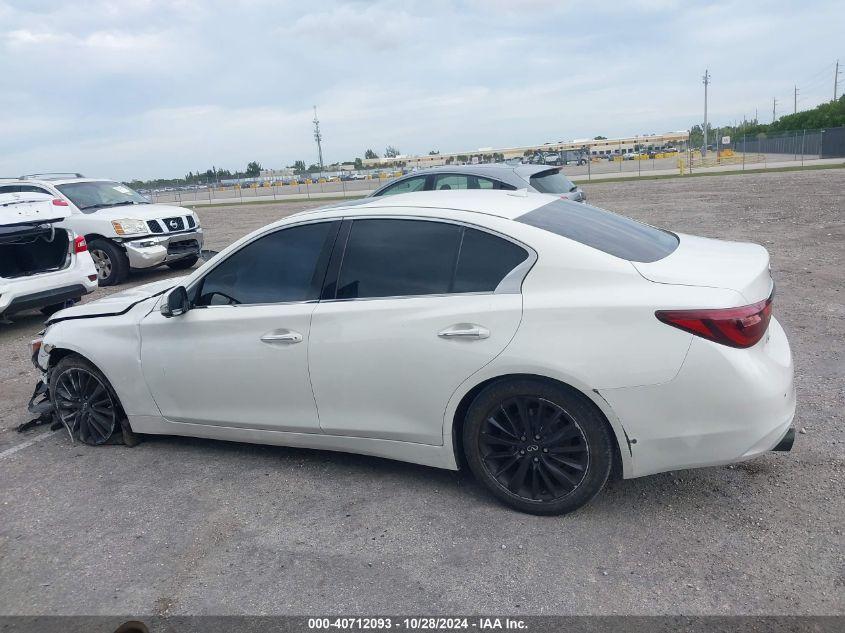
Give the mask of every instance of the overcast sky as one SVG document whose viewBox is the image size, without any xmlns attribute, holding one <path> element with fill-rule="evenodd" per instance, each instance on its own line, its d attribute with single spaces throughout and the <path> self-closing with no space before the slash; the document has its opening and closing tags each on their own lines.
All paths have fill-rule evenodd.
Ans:
<svg viewBox="0 0 845 633">
<path fill-rule="evenodd" d="M 811 107 L 832 97 L 835 58 L 845 59 L 845 11 L 841 0 L 792 2 L 633 0 L 623 2 L 511 0 L 384 2 L 226 0 L 222 1 L 176 0 L 0 0 L 0 176 L 53 169 L 121 179 L 179 176 L 214 165 L 235 170 L 256 159 L 269 168 L 317 160 L 311 125 L 313 103 L 319 107 L 326 163 L 361 156 L 369 146 L 380 154 L 389 143 L 408 154 L 521 145 L 602 135 L 609 137 L 686 129 L 702 119 L 702 75 L 706 66 L 712 74 L 710 116 L 714 124 L 738 121 L 759 109 L 760 121 L 771 121 L 772 97 L 778 97 L 780 113 L 791 112 L 794 83 L 800 90 L 799 108 Z"/>
</svg>

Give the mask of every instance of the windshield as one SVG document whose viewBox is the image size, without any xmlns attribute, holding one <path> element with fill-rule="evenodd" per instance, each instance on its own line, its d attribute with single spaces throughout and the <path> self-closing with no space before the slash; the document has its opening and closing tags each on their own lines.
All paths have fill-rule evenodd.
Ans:
<svg viewBox="0 0 845 633">
<path fill-rule="evenodd" d="M 148 200 L 130 188 L 118 182 L 108 181 L 90 181 L 88 182 L 77 182 L 60 185 L 56 187 L 82 211 L 94 212 L 98 209 L 122 205 L 149 204 Z"/>
<path fill-rule="evenodd" d="M 541 172 L 532 176 L 530 179 L 531 186 L 541 193 L 557 194 L 559 195 L 568 193 L 576 188 L 573 182 L 568 179 L 560 170 L 555 169 Z"/>
</svg>

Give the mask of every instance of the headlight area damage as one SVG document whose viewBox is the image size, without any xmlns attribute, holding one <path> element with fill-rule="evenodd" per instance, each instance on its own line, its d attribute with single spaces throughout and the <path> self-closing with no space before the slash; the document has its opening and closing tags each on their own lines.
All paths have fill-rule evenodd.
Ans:
<svg viewBox="0 0 845 633">
<path fill-rule="evenodd" d="M 64 426 L 73 444 L 77 441 L 90 445 L 113 444 L 123 444 L 131 447 L 140 443 L 140 437 L 131 430 L 126 416 L 121 413 L 111 426 L 103 425 L 93 418 L 94 405 L 89 405 L 85 390 L 89 385 L 90 377 L 78 374 L 75 380 L 71 379 L 68 383 L 55 387 L 61 391 L 61 398 L 52 399 L 50 389 L 53 367 L 43 372 L 35 387 L 27 407 L 33 418 L 17 427 L 17 432 L 25 432 L 37 426 L 48 425 L 53 432 Z M 43 344 L 43 332 L 29 343 L 33 364 L 40 370 L 38 363 L 38 356 Z M 97 385 L 91 385 L 94 389 L 88 389 L 89 393 L 96 393 Z"/>
<path fill-rule="evenodd" d="M 35 387 L 27 407 L 33 418 L 17 427 L 17 432 L 24 432 L 40 425 L 50 425 L 51 431 L 65 427 L 73 443 L 78 440 L 87 444 L 123 444 L 134 446 L 141 440 L 132 431 L 125 416 L 121 411 L 112 428 L 103 425 L 97 420 L 96 409 L 92 412 L 88 404 L 93 394 L 85 392 L 89 388 L 96 393 L 99 371 L 81 369 L 70 375 L 72 379 L 55 387 L 61 391 L 55 399 L 51 393 L 51 377 L 55 367 L 46 362 L 53 347 L 43 340 L 50 326 L 66 320 L 109 317 L 123 315 L 139 304 L 167 292 L 177 280 L 170 279 L 152 283 L 109 296 L 103 299 L 60 311 L 47 321 L 47 329 L 43 330 L 29 343 L 31 361 L 42 374 Z"/>
</svg>

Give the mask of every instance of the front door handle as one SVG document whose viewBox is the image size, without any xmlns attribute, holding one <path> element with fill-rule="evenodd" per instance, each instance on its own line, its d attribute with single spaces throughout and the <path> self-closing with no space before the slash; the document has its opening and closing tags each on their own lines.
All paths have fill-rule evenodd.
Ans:
<svg viewBox="0 0 845 633">
<path fill-rule="evenodd" d="M 292 344 L 301 342 L 303 340 L 303 336 L 298 332 L 286 329 L 276 329 L 262 336 L 260 340 L 263 342 L 271 344 Z"/>
<path fill-rule="evenodd" d="M 459 323 L 438 332 L 438 336 L 442 338 L 461 338 L 478 340 L 490 337 L 490 330 L 480 325 L 469 323 Z"/>
</svg>

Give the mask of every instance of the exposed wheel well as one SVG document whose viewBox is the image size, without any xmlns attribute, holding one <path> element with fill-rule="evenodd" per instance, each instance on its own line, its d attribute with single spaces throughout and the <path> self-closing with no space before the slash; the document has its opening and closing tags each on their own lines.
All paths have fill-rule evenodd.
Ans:
<svg viewBox="0 0 845 633">
<path fill-rule="evenodd" d="M 463 426 L 470 406 L 479 393 L 491 384 L 512 380 L 529 379 L 550 383 L 562 387 L 587 403 L 597 411 L 606 426 L 612 439 L 613 453 L 613 465 L 611 473 L 611 479 L 618 479 L 622 477 L 622 463 L 619 443 L 611 424 L 598 406 L 587 396 L 583 392 L 568 384 L 545 376 L 530 374 L 509 374 L 488 379 L 472 388 L 461 400 L 456 410 L 452 427 L 452 441 L 456 460 L 460 468 L 464 469 L 467 465 L 463 445 Z"/>
<path fill-rule="evenodd" d="M 55 368 L 62 359 L 68 356 L 75 355 L 81 358 L 100 372 L 107 381 L 107 386 L 111 392 L 117 405 L 119 417 L 125 418 L 127 417 L 121 401 L 114 389 L 108 377 L 102 369 L 88 357 L 76 351 L 64 348 L 55 348 L 49 353 L 48 368 L 51 369 Z"/>
<path fill-rule="evenodd" d="M 109 241 L 114 243 L 114 240 L 108 237 L 95 233 L 89 233 L 84 236 L 86 241 L 89 242 L 96 239 Z"/>
</svg>

